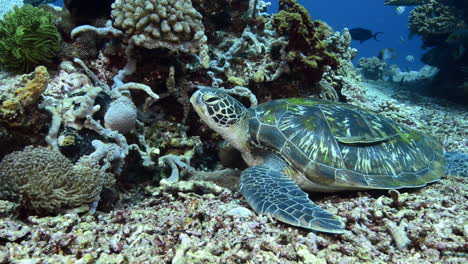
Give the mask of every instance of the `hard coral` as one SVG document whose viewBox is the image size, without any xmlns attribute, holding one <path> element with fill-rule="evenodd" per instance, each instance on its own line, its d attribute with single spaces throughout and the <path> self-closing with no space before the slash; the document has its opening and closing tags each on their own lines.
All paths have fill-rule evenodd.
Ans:
<svg viewBox="0 0 468 264">
<path fill-rule="evenodd" d="M 8 71 L 21 72 L 29 72 L 35 67 L 41 64 L 49 64 L 55 56 L 60 46 L 61 38 L 56 26 L 54 16 L 48 12 L 30 5 L 25 5 L 20 8 L 16 7 L 11 11 L 6 14 L 0 22 L 0 65 Z"/>
<path fill-rule="evenodd" d="M 456 7 L 444 4 L 437 0 L 429 0 L 425 4 L 418 6 L 413 10 L 411 11 L 409 19 L 409 28 L 412 33 L 421 35 L 423 38 L 427 38 L 433 35 L 440 35 L 449 34 L 457 29 L 465 27 L 461 12 Z"/>
<path fill-rule="evenodd" d="M 306 9 L 294 0 L 280 0 L 280 12 L 273 17 L 273 24 L 277 31 L 288 38 L 287 55 L 287 59 L 291 66 L 296 69 L 299 68 L 304 71 L 307 79 L 313 82 L 318 82 L 321 78 L 327 64 L 335 70 L 339 64 L 336 57 L 327 51 L 327 44 L 324 40 L 331 30 L 324 22 L 317 20 L 313 22 Z"/>
<path fill-rule="evenodd" d="M 30 210 L 40 214 L 51 213 L 56 213 L 66 209 L 71 209 L 83 206 L 89 205 L 94 202 L 98 201 L 103 186 L 112 183 L 112 178 L 108 174 L 101 171 L 97 164 L 85 159 L 81 160 L 74 164 L 58 151 L 43 147 L 39 147 L 27 146 L 24 150 L 11 153 L 4 158 L 0 164 L 0 194 L 1 198 L 19 200 L 23 209 Z"/>
<path fill-rule="evenodd" d="M 162 47 L 177 51 L 198 51 L 200 47 L 206 43 L 206 37 L 204 33 L 204 27 L 202 23 L 202 15 L 196 10 L 193 7 L 190 0 L 153 0 L 149 1 L 137 0 L 117 0 L 112 6 L 112 10 L 111 15 L 113 19 L 113 27 L 121 29 L 132 38 L 136 45 L 151 49 Z"/>
</svg>

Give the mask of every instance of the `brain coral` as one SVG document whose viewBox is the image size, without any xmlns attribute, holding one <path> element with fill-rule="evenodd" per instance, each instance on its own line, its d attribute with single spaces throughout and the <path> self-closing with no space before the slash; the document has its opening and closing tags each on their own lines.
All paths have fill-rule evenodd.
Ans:
<svg viewBox="0 0 468 264">
<path fill-rule="evenodd" d="M 134 40 L 136 45 L 151 49 L 163 47 L 173 50 L 189 51 L 193 52 L 199 50 L 201 46 L 206 43 L 206 38 L 202 21 L 202 16 L 198 11 L 194 9 L 190 0 L 117 0 L 112 6 L 111 16 L 113 19 L 113 26 L 122 30 Z"/>
<path fill-rule="evenodd" d="M 14 152 L 6 156 L 0 163 L 0 199 L 8 199 L 19 200 L 23 208 L 40 214 L 61 212 L 64 209 L 71 209 L 90 204 L 98 200 L 102 187 L 111 183 L 113 179 L 109 174 L 103 173 L 97 165 L 86 160 L 82 160 L 74 164 L 58 151 L 43 147 L 26 146 L 24 150 Z"/>
</svg>

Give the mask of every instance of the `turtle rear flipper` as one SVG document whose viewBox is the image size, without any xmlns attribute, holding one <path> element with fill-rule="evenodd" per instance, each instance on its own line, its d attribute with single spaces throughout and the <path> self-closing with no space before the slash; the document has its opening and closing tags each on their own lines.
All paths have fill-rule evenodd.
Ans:
<svg viewBox="0 0 468 264">
<path fill-rule="evenodd" d="M 468 177 L 468 155 L 467 153 L 455 152 L 446 152 L 445 154 L 446 164 L 445 169 L 446 167 L 446 175 L 453 176 L 459 176 Z"/>
<path fill-rule="evenodd" d="M 268 214 L 282 222 L 295 226 L 297 226 L 317 231 L 332 233 L 344 233 L 344 224 L 337 220 L 335 216 L 321 208 L 308 199 L 307 193 L 303 192 L 295 182 L 287 176 L 281 173 L 281 168 L 278 169 L 267 162 L 258 166 L 252 167 L 244 171 L 241 175 L 240 186 L 240 190 L 250 206 L 258 213 L 263 214 Z"/>
</svg>

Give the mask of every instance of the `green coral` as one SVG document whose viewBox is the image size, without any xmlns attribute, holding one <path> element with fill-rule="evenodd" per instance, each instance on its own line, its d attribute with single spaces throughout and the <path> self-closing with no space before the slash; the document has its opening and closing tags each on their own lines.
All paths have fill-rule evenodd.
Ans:
<svg viewBox="0 0 468 264">
<path fill-rule="evenodd" d="M 338 61 L 336 57 L 327 51 L 327 45 L 325 39 L 330 29 L 325 23 L 319 20 L 312 21 L 311 17 L 305 8 L 294 0 L 280 0 L 280 12 L 273 16 L 273 25 L 280 34 L 288 37 L 288 44 L 287 49 L 288 53 L 286 58 L 295 68 L 300 67 L 307 79 L 313 82 L 319 82 L 327 64 L 335 70 L 338 65 Z"/>
<path fill-rule="evenodd" d="M 52 13 L 46 11 L 28 4 L 21 7 L 15 6 L 13 10 L 4 15 L 0 23 L 0 66 L 6 70 L 14 72 L 29 72 L 39 65 L 51 63 L 52 60 L 56 55 L 60 47 L 61 41 L 60 35 L 55 24 L 55 18 Z"/>
</svg>

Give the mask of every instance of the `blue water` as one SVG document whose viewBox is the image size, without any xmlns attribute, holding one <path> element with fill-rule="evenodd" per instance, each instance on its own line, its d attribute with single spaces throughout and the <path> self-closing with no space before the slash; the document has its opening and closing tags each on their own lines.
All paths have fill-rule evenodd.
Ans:
<svg viewBox="0 0 468 264">
<path fill-rule="evenodd" d="M 312 18 L 323 20 L 336 31 L 341 31 L 345 27 L 349 29 L 356 27 L 361 27 L 369 29 L 373 32 L 385 32 L 378 35 L 379 42 L 371 39 L 361 44 L 357 41 L 353 41 L 352 47 L 358 49 L 358 57 L 354 60 L 355 64 L 360 57 L 368 57 L 377 56 L 380 50 L 384 48 L 393 48 L 396 53 L 396 59 L 387 61 L 388 64 L 397 64 L 404 72 L 407 66 L 411 70 L 418 70 L 425 64 L 420 61 L 421 55 L 425 52 L 421 47 L 422 43 L 420 37 L 416 36 L 409 40 L 408 19 L 409 13 L 412 8 L 407 6 L 405 12 L 401 15 L 395 14 L 395 6 L 385 6 L 383 0 L 361 0 L 357 1 L 337 0 L 316 1 L 310 0 L 298 0 L 299 3 L 307 8 Z M 272 4 L 269 11 L 274 13 L 278 11 L 278 1 L 270 1 Z M 406 55 L 414 55 L 415 61 L 411 63 L 405 60 Z M 403 36 L 406 41 L 402 44 L 399 36 Z"/>
</svg>

